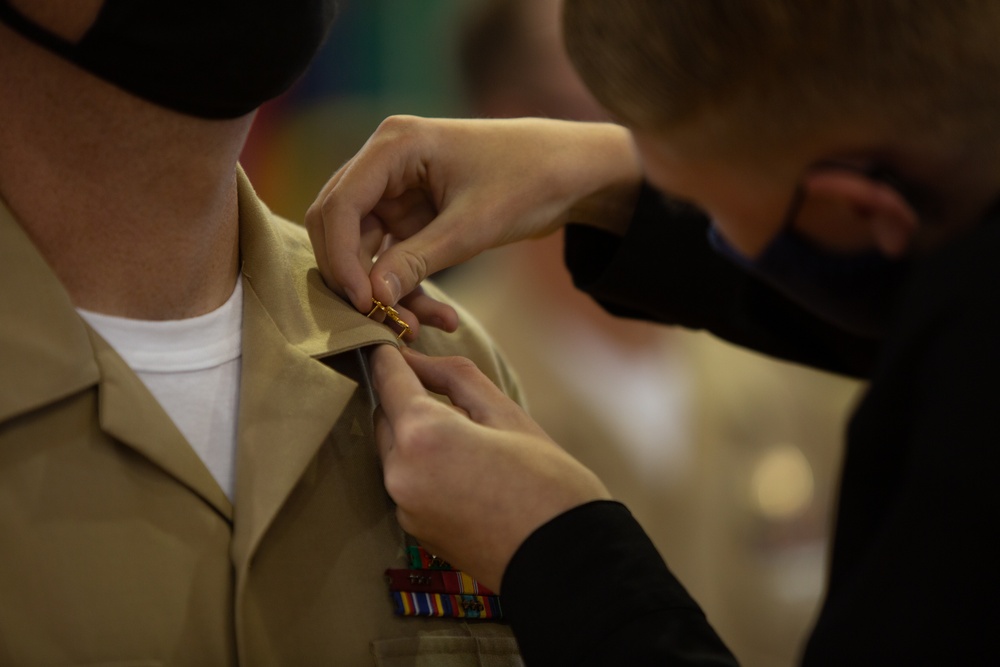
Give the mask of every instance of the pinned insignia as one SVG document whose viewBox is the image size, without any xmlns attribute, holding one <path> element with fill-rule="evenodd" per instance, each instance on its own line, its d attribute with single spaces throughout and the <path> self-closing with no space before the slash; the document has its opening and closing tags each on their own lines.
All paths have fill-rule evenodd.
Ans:
<svg viewBox="0 0 1000 667">
<path fill-rule="evenodd" d="M 411 333 L 411 329 L 409 325 L 399 317 L 399 313 L 393 307 L 382 304 L 379 300 L 372 298 L 373 306 L 372 310 L 368 313 L 367 317 L 371 318 L 377 311 L 381 310 L 386 316 L 390 320 L 400 327 L 400 331 L 397 336 L 397 340 L 401 338 L 406 334 Z"/>
<path fill-rule="evenodd" d="M 385 572 L 391 590 L 402 591 L 459 594 L 496 595 L 491 591 L 464 572 L 453 570 L 389 569 Z"/>
<path fill-rule="evenodd" d="M 417 546 L 408 546 L 406 550 L 408 559 L 410 564 L 410 568 L 415 569 L 454 570 L 452 566 L 442 559 L 427 552 L 423 547 Z"/>
</svg>

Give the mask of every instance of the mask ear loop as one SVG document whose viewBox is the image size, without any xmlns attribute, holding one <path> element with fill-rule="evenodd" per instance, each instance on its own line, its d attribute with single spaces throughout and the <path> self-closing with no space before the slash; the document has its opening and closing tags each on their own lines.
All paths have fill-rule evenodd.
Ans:
<svg viewBox="0 0 1000 667">
<path fill-rule="evenodd" d="M 39 46 L 68 59 L 72 59 L 77 49 L 77 45 L 49 31 L 29 19 L 11 6 L 7 0 L 0 0 L 0 22 L 4 23 L 10 28 Z"/>
</svg>

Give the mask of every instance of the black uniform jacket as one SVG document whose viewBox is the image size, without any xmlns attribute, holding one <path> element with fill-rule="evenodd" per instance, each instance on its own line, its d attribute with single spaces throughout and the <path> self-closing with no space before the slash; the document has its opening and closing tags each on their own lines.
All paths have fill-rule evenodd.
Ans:
<svg viewBox="0 0 1000 667">
<path fill-rule="evenodd" d="M 894 311 L 891 332 L 881 343 L 848 335 L 806 312 L 711 250 L 706 237 L 707 221 L 697 213 L 665 204 L 653 191 L 645 191 L 625 239 L 583 227 L 571 227 L 567 235 L 567 262 L 577 284 L 613 313 L 711 331 L 722 338 L 777 357 L 871 380 L 865 395 L 851 420 L 841 482 L 827 594 L 800 664 L 810 667 L 874 665 L 1000 665 L 1000 468 L 1000 211 L 995 210 L 970 232 L 915 262 Z M 522 545 L 506 571 L 502 589 L 505 605 L 528 665 L 732 665 L 736 663 L 699 608 L 678 583 L 625 507 L 613 502 L 595 502 L 572 510 L 543 526 Z"/>
</svg>

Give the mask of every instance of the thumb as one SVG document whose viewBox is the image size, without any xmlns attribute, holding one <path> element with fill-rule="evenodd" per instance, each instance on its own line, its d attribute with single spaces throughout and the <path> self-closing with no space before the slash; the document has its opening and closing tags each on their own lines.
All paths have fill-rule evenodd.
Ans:
<svg viewBox="0 0 1000 667">
<path fill-rule="evenodd" d="M 505 394 L 469 359 L 462 357 L 431 357 L 404 347 L 402 355 L 424 387 L 433 392 L 448 397 L 453 405 L 465 411 L 472 421 L 482 425 L 505 430 L 510 429 L 549 438 L 542 429 L 524 411 L 520 406 Z"/>
<path fill-rule="evenodd" d="M 467 260 L 489 247 L 486 243 L 476 243 L 468 232 L 470 216 L 452 206 L 410 237 L 397 241 L 379 255 L 371 270 L 370 277 L 374 297 L 385 303 L 396 304 L 399 300 L 412 292 L 427 277 L 443 269 L 451 267 Z"/>
</svg>

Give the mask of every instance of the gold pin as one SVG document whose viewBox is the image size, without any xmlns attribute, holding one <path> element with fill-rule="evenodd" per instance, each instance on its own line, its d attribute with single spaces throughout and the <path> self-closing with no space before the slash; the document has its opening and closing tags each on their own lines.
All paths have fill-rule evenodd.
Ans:
<svg viewBox="0 0 1000 667">
<path fill-rule="evenodd" d="M 411 329 L 409 325 L 399 317 L 399 312 L 390 306 L 386 306 L 376 299 L 373 298 L 372 301 L 374 305 L 372 309 L 366 317 L 371 318 L 377 311 L 381 310 L 392 321 L 402 329 L 397 336 L 397 340 L 401 339 L 406 334 L 411 333 Z"/>
</svg>

